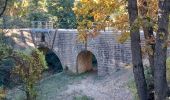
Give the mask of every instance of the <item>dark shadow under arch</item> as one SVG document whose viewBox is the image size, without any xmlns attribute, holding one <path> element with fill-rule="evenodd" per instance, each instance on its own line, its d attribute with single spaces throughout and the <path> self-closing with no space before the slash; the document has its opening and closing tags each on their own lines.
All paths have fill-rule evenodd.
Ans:
<svg viewBox="0 0 170 100">
<path fill-rule="evenodd" d="M 84 50 L 80 52 L 77 57 L 76 68 L 77 73 L 82 73 L 90 71 L 95 72 L 97 72 L 97 60 L 94 54 L 91 52 L 87 50 Z"/>
<path fill-rule="evenodd" d="M 58 57 L 53 51 L 46 47 L 39 47 L 38 49 L 44 53 L 45 57 L 45 59 L 47 63 L 49 69 L 48 70 L 55 72 L 62 72 L 63 70 L 63 69 L 60 59 Z"/>
</svg>

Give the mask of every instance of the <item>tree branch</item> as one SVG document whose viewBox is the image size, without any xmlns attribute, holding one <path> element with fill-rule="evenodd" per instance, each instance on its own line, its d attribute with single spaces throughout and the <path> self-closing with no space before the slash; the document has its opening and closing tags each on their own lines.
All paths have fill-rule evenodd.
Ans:
<svg viewBox="0 0 170 100">
<path fill-rule="evenodd" d="M 8 0 L 5 0 L 5 4 L 3 8 L 2 12 L 0 12 L 0 18 L 2 16 L 6 9 Z"/>
</svg>

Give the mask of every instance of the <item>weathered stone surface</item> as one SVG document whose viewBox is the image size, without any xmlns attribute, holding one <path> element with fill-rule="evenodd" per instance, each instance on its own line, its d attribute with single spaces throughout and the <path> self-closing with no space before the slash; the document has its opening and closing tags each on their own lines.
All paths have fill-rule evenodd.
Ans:
<svg viewBox="0 0 170 100">
<path fill-rule="evenodd" d="M 14 29 L 12 30 L 8 30 L 8 31 L 6 35 L 7 36 L 13 39 L 12 40 L 11 45 L 13 41 L 14 43 L 12 46 L 13 48 L 26 50 L 27 48 L 31 48 L 39 46 L 39 45 L 48 47 L 50 49 L 58 56 L 62 64 L 64 70 L 67 66 L 70 71 L 71 71 L 75 73 L 76 72 L 77 60 L 78 55 L 81 51 L 85 50 L 85 45 L 77 40 L 77 36 L 78 34 L 77 30 L 71 29 Z M 121 44 L 116 41 L 117 35 L 121 34 L 120 33 L 115 31 L 104 31 L 106 32 L 102 32 L 95 38 L 89 38 L 88 41 L 87 50 L 91 52 L 95 56 L 97 60 L 97 63 L 98 75 L 104 76 L 102 75 L 111 74 L 115 69 L 115 71 L 119 69 L 125 65 L 126 64 L 131 64 L 131 48 L 130 39 L 125 42 L 125 43 Z M 141 45 L 144 46 L 145 44 L 144 35 L 142 31 L 141 33 Z M 168 46 L 167 55 L 168 56 L 170 56 L 170 49 Z M 45 39 L 42 39 L 42 34 L 45 34 Z M 147 66 L 149 66 L 147 61 L 144 61 L 145 64 L 147 62 Z M 54 40 L 54 44 L 52 49 L 53 40 Z M 56 36 L 55 34 L 56 31 Z"/>
<path fill-rule="evenodd" d="M 131 49 L 130 40 L 129 40 L 123 44 L 118 43 L 116 40 L 118 33 L 119 32 L 108 31 L 104 31 L 106 32 L 101 32 L 101 34 L 95 38 L 90 38 L 88 39 L 87 50 L 93 53 L 95 56 L 97 60 L 98 64 L 98 75 L 100 75 L 102 76 L 110 73 L 109 69 L 110 70 L 115 70 L 120 68 L 124 64 L 130 64 L 131 62 Z M 54 51 L 59 58 L 64 68 L 67 66 L 69 70 L 73 71 L 71 72 L 76 72 L 76 63 L 78 54 L 82 51 L 85 50 L 85 45 L 77 40 L 77 36 L 78 34 L 77 30 L 69 29 L 60 29 L 56 30 L 52 29 L 48 30 L 38 29 L 33 29 L 29 31 L 31 31 L 34 42 L 37 45 L 43 44 Z M 45 33 L 45 41 L 41 42 L 41 38 L 42 33 Z M 51 48 L 53 43 L 53 38 L 54 40 L 55 38 L 53 48 Z M 56 31 L 56 36 L 55 34 Z"/>
</svg>

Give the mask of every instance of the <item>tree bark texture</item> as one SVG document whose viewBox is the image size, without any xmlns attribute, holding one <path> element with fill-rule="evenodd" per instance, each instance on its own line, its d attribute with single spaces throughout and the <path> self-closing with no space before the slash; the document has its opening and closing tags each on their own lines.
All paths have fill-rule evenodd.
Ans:
<svg viewBox="0 0 170 100">
<path fill-rule="evenodd" d="M 8 0 L 5 0 L 4 3 L 3 7 L 2 8 L 1 6 L 2 10 L 0 13 L 0 18 L 2 16 L 6 9 Z"/>
<path fill-rule="evenodd" d="M 156 37 L 155 53 L 154 57 L 155 61 L 154 66 L 155 67 L 154 74 L 154 78 L 155 94 L 155 100 L 165 100 L 167 91 L 168 90 L 166 76 L 166 66 L 167 50 L 167 46 L 168 32 L 169 16 L 169 7 L 168 7 L 170 4 L 170 0 L 159 0 L 159 4 L 158 21 L 158 31 Z"/>
<path fill-rule="evenodd" d="M 140 42 L 140 38 L 139 27 L 135 27 L 135 29 L 132 29 L 133 27 L 134 22 L 137 18 L 138 17 L 137 0 L 128 0 L 128 7 L 129 19 L 131 28 L 130 32 L 131 42 L 132 58 L 133 70 L 135 80 L 138 94 L 140 100 L 147 100 L 148 96 L 147 90 L 147 86 L 144 74 L 144 70 L 142 60 L 142 55 Z"/>
</svg>

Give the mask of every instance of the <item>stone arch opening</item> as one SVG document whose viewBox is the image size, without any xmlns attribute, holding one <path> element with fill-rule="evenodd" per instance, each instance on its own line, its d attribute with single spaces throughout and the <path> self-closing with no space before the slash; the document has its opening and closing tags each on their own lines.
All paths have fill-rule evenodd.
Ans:
<svg viewBox="0 0 170 100">
<path fill-rule="evenodd" d="M 82 73 L 91 71 L 89 72 L 97 72 L 97 60 L 94 54 L 91 52 L 87 50 L 83 50 L 85 51 L 81 51 L 78 55 L 77 57 L 76 68 L 77 73 Z"/>
<path fill-rule="evenodd" d="M 56 72 L 62 72 L 63 70 L 63 68 L 61 62 L 59 58 L 53 51 L 46 47 L 39 47 L 38 49 L 44 53 L 46 62 L 47 62 L 48 68 L 49 71 Z"/>
<path fill-rule="evenodd" d="M 43 33 L 41 33 L 41 42 L 45 42 L 45 34 Z"/>
</svg>

